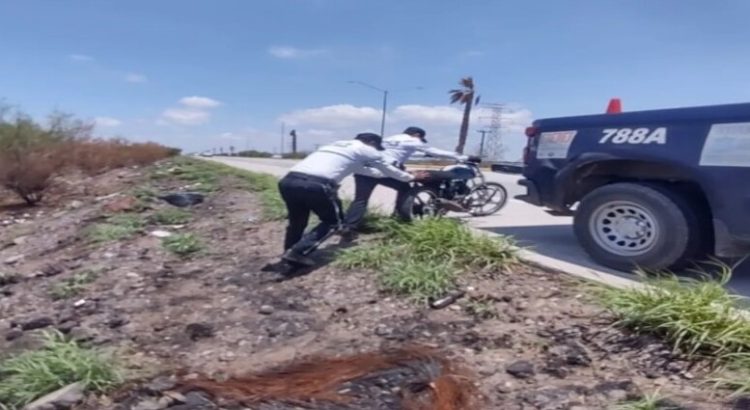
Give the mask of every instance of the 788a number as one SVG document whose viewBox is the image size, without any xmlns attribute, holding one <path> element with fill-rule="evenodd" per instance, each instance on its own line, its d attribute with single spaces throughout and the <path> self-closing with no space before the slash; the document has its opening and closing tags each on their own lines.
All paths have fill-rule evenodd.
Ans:
<svg viewBox="0 0 750 410">
<path fill-rule="evenodd" d="M 629 143 L 630 144 L 648 144 L 652 143 L 661 144 L 666 144 L 666 127 L 655 128 L 652 132 L 649 128 L 641 128 L 633 129 L 629 128 L 611 129 L 602 130 L 604 134 L 598 143 L 605 143 L 609 142 L 617 144 Z"/>
</svg>

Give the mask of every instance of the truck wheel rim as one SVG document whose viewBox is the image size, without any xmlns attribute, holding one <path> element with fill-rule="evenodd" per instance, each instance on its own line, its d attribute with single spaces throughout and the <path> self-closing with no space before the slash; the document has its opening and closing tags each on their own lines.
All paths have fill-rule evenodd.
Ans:
<svg viewBox="0 0 750 410">
<path fill-rule="evenodd" d="M 599 246 L 612 253 L 622 256 L 632 256 L 645 253 L 653 247 L 657 240 L 659 233 L 659 227 L 652 212 L 638 204 L 631 202 L 617 201 L 602 205 L 593 212 L 589 227 L 591 235 Z"/>
</svg>

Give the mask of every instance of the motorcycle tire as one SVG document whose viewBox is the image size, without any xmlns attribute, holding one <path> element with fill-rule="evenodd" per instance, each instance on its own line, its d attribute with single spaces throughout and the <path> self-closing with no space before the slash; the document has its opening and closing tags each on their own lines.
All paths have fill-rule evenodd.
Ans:
<svg viewBox="0 0 750 410">
<path fill-rule="evenodd" d="M 438 195 L 433 189 L 421 185 L 417 185 L 409 190 L 405 196 L 403 202 L 397 206 L 397 214 L 400 219 L 405 222 L 410 222 L 415 219 L 419 219 L 433 217 L 439 217 L 443 213 L 438 206 Z"/>
<path fill-rule="evenodd" d="M 483 191 L 487 191 L 491 192 L 489 197 L 482 196 L 482 201 L 480 205 L 473 203 L 470 204 L 470 214 L 475 217 L 492 215 L 499 211 L 507 204 L 508 196 L 506 188 L 501 184 L 493 182 L 486 182 L 485 184 L 474 187 L 467 196 L 467 199 L 471 199 L 472 195 L 481 193 Z M 482 208 L 490 202 L 488 201 L 498 194 L 500 195 L 500 199 L 497 203 L 493 203 L 493 206 L 487 209 Z"/>
</svg>

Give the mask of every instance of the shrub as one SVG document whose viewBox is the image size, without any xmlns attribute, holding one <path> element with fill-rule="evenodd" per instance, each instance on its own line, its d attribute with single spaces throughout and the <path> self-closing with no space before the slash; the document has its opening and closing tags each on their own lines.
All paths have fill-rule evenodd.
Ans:
<svg viewBox="0 0 750 410">
<path fill-rule="evenodd" d="M 14 121 L 6 121 L 0 117 L 0 185 L 13 192 L 30 206 L 42 200 L 45 191 L 48 187 L 52 178 L 64 163 L 61 154 L 61 139 L 38 125 L 28 118 L 19 115 Z"/>
</svg>

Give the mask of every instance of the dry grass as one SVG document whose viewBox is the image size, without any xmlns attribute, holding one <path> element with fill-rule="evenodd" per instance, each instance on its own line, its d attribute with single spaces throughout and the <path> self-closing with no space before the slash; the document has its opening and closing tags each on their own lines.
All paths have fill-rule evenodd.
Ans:
<svg viewBox="0 0 750 410">
<path fill-rule="evenodd" d="M 366 353 L 336 358 L 316 357 L 281 368 L 265 372 L 237 377 L 221 382 L 203 378 L 196 380 L 185 381 L 182 387 L 185 391 L 198 389 L 217 397 L 235 400 L 249 406 L 262 403 L 284 403 L 309 406 L 314 409 L 316 404 L 326 409 L 325 403 L 348 403 L 354 398 L 340 392 L 342 385 L 378 372 L 395 368 L 421 366 L 428 370 L 424 373 L 428 380 L 423 380 L 425 389 L 415 392 L 403 386 L 406 393 L 402 405 L 405 410 L 468 410 L 478 408 L 478 394 L 469 377 L 436 351 L 422 347 L 415 347 L 389 351 Z"/>
<path fill-rule="evenodd" d="M 166 147 L 153 143 L 133 143 L 120 139 L 96 139 L 91 136 L 92 126 L 69 116 L 59 114 L 53 115 L 47 124 L 40 123 L 21 113 L 17 113 L 10 119 L 9 110 L 0 106 L 0 188 L 4 188 L 14 193 L 28 205 L 32 205 L 42 200 L 45 192 L 55 177 L 71 169 L 79 169 L 90 175 L 105 172 L 119 167 L 147 165 L 164 158 L 179 154 L 179 150 Z"/>
</svg>

